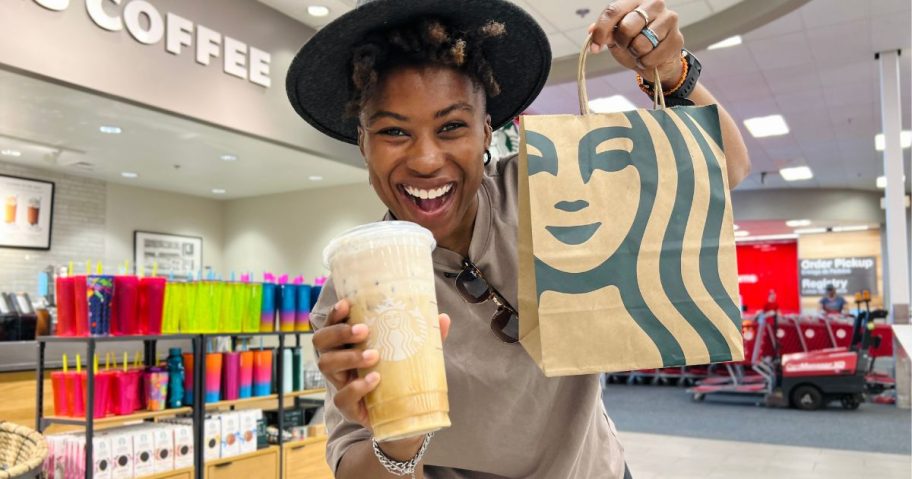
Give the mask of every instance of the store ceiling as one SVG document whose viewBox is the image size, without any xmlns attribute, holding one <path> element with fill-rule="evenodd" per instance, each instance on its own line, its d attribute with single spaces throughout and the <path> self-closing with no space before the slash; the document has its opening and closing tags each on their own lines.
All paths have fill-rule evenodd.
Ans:
<svg viewBox="0 0 912 479">
<path fill-rule="evenodd" d="M 0 69 L 0 160 L 128 185 L 222 199 L 229 199 L 368 181 L 365 170 L 223 129 L 13 73 Z M 101 126 L 115 126 L 123 129 L 121 134 L 105 134 L 100 131 Z M 139 173 L 139 178 L 128 179 L 122 176 L 123 172 Z M 223 161 L 221 155 L 232 155 L 238 158 L 234 161 Z M 20 152 L 19 156 L 4 155 L 5 149 Z M 224 189 L 225 194 L 213 194 L 212 189 Z M 321 181 L 309 180 L 313 176 L 323 177 Z"/>
</svg>

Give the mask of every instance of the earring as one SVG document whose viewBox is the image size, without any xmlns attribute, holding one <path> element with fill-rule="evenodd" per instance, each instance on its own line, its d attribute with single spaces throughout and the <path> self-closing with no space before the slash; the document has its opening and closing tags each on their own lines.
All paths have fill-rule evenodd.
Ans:
<svg viewBox="0 0 912 479">
<path fill-rule="evenodd" d="M 492 156 L 489 150 L 487 149 L 485 149 L 484 156 L 484 165 L 488 165 L 490 162 L 492 158 Z"/>
</svg>

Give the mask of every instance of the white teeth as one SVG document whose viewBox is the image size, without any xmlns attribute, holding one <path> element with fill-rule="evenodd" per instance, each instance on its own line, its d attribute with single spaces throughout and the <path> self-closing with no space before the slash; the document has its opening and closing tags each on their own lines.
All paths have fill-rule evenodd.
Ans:
<svg viewBox="0 0 912 479">
<path fill-rule="evenodd" d="M 427 190 L 405 185 L 404 187 L 405 191 L 411 196 L 422 199 L 434 199 L 444 195 L 452 189 L 453 185 L 454 184 L 451 183 L 435 189 Z"/>
</svg>

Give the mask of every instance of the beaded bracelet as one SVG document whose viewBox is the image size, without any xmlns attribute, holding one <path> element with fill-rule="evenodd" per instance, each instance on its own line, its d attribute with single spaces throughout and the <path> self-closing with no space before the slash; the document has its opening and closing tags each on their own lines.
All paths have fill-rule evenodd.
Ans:
<svg viewBox="0 0 912 479">
<path fill-rule="evenodd" d="M 673 88 L 664 91 L 664 96 L 668 96 L 679 90 L 683 85 L 686 80 L 688 73 L 688 63 L 685 57 L 685 53 L 682 51 L 681 59 L 682 67 L 682 73 L 678 81 Z M 643 92 L 651 97 L 653 94 L 653 85 L 644 79 L 638 73 L 636 76 L 636 80 L 639 87 Z"/>
</svg>

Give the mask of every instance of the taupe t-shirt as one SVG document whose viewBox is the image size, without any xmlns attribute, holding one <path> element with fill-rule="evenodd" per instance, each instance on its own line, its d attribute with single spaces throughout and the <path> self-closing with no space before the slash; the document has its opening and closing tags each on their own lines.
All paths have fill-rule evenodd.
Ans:
<svg viewBox="0 0 912 479">
<path fill-rule="evenodd" d="M 547 379 L 519 343 L 507 344 L 495 337 L 490 330 L 490 319 L 496 308 L 493 303 L 471 304 L 464 301 L 455 288 L 453 279 L 443 275 L 461 271 L 462 255 L 438 247 L 433 253 L 437 298 L 440 311 L 450 315 L 452 323 L 444 348 L 452 427 L 438 432 L 432 440 L 425 458 L 425 477 L 432 479 L 489 478 L 569 479 L 622 478 L 624 474 L 623 450 L 616 436 L 616 432 L 604 409 L 597 374 Z M 488 167 L 478 194 L 479 206 L 468 256 L 489 281 L 513 306 L 518 305 L 517 296 L 518 259 L 517 254 L 517 159 L 514 155 Z M 325 418 L 328 431 L 327 460 L 334 471 L 347 450 L 356 442 L 369 440 L 370 433 L 359 425 L 345 420 L 331 400 L 335 390 L 330 385 L 325 406 Z M 318 329 L 324 324 L 326 315 L 337 299 L 330 280 L 325 286 L 310 318 Z"/>
</svg>

